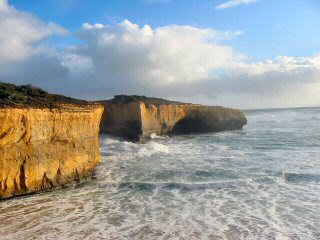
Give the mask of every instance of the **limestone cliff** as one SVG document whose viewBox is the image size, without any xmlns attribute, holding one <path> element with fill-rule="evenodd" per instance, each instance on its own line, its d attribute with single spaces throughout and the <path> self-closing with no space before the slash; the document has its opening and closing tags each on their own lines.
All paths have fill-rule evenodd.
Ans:
<svg viewBox="0 0 320 240">
<path fill-rule="evenodd" d="M 141 130 L 141 123 L 142 121 L 140 107 L 140 102 L 132 102 L 128 103 L 122 102 L 115 102 L 117 103 L 107 101 L 103 103 L 104 107 L 104 114 L 103 114 L 100 126 L 100 133 L 106 133 L 111 134 L 129 139 L 135 141 L 139 140 L 139 136 L 142 134 Z"/>
<path fill-rule="evenodd" d="M 188 104 L 159 99 L 153 99 L 142 97 L 133 98 L 129 96 L 129 101 L 124 95 L 120 100 L 116 98 L 115 100 L 101 102 L 105 108 L 101 124 L 101 132 L 117 135 L 135 141 L 148 139 L 152 133 L 160 135 L 166 135 L 209 132 L 215 132 L 219 131 L 241 129 L 247 122 L 245 115 L 240 110 L 215 106 L 205 106 L 194 104 Z"/>
<path fill-rule="evenodd" d="M 30 193 L 65 185 L 73 181 L 77 181 L 90 175 L 95 166 L 98 164 L 100 157 L 98 135 L 101 116 L 103 111 L 103 107 L 98 105 L 76 106 L 78 105 L 60 105 L 58 109 L 16 108 L 12 107 L 0 108 L 0 199 L 8 197 Z"/>
</svg>

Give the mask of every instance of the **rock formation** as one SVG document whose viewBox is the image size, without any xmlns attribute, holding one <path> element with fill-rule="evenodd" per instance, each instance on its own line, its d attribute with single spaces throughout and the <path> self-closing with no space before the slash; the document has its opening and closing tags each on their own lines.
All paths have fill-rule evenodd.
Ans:
<svg viewBox="0 0 320 240">
<path fill-rule="evenodd" d="M 245 116 L 240 110 L 215 106 L 206 106 L 176 102 L 172 102 L 167 100 L 134 96 L 116 96 L 115 99 L 101 102 L 105 108 L 101 123 L 100 129 L 101 133 L 111 134 L 123 137 L 132 141 L 143 141 L 149 138 L 151 134 L 166 135 L 211 132 L 240 129 L 247 123 Z"/>
<path fill-rule="evenodd" d="M 22 86 L 17 86 L 0 82 L 0 199 L 18 195 L 26 194 L 66 185 L 74 181 L 78 181 L 91 175 L 94 168 L 100 160 L 98 134 L 100 124 L 100 132 L 112 134 L 123 137 L 133 141 L 143 141 L 149 138 L 153 134 L 164 135 L 209 132 L 227 130 L 241 129 L 247 121 L 243 113 L 236 109 L 206 106 L 176 102 L 154 98 L 148 98 L 141 96 L 128 96 L 120 95 L 111 100 L 96 103 L 73 99 L 64 96 L 51 94 L 30 85 Z"/>
<path fill-rule="evenodd" d="M 38 107 L 47 103 L 37 102 L 37 107 L 31 104 L 32 101 L 20 103 L 15 107 L 12 93 L 6 101 L 12 103 L 7 106 L 0 107 L 0 199 L 18 195 L 26 194 L 49 189 L 59 186 L 64 186 L 74 181 L 78 181 L 90 175 L 100 159 L 98 134 L 101 117 L 103 110 L 102 106 L 94 104 L 77 105 L 73 104 L 64 104 L 54 101 L 54 104 L 57 108 Z M 27 99 L 28 97 L 22 95 L 21 99 Z"/>
</svg>

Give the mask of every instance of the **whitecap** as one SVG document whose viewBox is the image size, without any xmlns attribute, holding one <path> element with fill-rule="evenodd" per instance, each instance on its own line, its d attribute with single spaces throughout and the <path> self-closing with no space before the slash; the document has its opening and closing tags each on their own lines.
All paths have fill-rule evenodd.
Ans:
<svg viewBox="0 0 320 240">
<path fill-rule="evenodd" d="M 150 139 L 164 139 L 169 137 L 167 136 L 162 136 L 155 134 L 157 133 L 153 133 L 150 135 Z"/>
<path fill-rule="evenodd" d="M 163 144 L 156 142 L 151 141 L 143 145 L 141 145 L 142 147 L 138 149 L 137 155 L 141 157 L 147 157 L 151 156 L 155 154 L 164 153 L 162 154 L 167 154 L 171 151 L 169 151 L 169 147 Z"/>
</svg>

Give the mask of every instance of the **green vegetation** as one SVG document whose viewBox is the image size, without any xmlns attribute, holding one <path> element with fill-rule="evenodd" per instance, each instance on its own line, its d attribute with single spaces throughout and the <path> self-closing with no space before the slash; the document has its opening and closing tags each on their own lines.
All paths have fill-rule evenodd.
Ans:
<svg viewBox="0 0 320 240">
<path fill-rule="evenodd" d="M 147 104 L 161 105 L 162 104 L 181 104 L 183 103 L 168 100 L 160 98 L 153 98 L 144 96 L 134 95 L 117 95 L 111 100 L 109 101 L 114 102 L 120 102 L 127 103 L 139 101 L 143 102 Z"/>
<path fill-rule="evenodd" d="M 15 86 L 17 85 L 6 83 L 0 82 L 0 107 L 23 107 L 46 108 L 59 108 L 60 103 L 81 104 L 86 104 L 86 101 L 74 99 L 60 95 L 51 94 L 39 88 L 37 88 L 29 84 L 27 85 Z"/>
<path fill-rule="evenodd" d="M 68 104 L 74 104 L 81 105 L 94 104 L 94 102 L 89 102 L 68 97 L 60 95 L 51 94 L 39 88 L 33 86 L 29 84 L 19 86 L 12 84 L 0 82 L 0 107 L 20 107 L 43 108 L 59 108 L 61 103 Z M 106 101 L 111 102 L 120 102 L 127 103 L 140 101 L 149 104 L 157 105 L 166 104 L 181 104 L 183 103 L 163 99 L 159 98 L 153 98 L 144 96 L 132 95 L 117 95 L 112 99 Z"/>
<path fill-rule="evenodd" d="M 146 99 L 147 98 L 146 96 L 130 95 L 115 95 L 113 99 L 112 100 L 112 101 L 117 102 L 124 102 L 128 103 L 126 102 L 142 101 Z"/>
</svg>

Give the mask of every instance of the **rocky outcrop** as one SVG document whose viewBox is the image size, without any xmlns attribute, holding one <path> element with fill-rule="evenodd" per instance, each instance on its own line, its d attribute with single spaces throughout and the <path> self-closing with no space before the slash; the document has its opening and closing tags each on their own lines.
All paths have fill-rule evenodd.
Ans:
<svg viewBox="0 0 320 240">
<path fill-rule="evenodd" d="M 163 135 L 205 132 L 239 129 L 247 122 L 243 113 L 239 110 L 220 107 L 213 107 L 175 102 L 160 99 L 137 96 L 117 96 L 112 100 L 95 103 L 74 99 L 59 95 L 53 95 L 31 85 L 17 86 L 12 84 L 0 83 L 0 199 L 50 189 L 68 184 L 85 178 L 90 175 L 100 159 L 98 135 L 100 126 L 100 132 L 112 134 L 123 137 L 133 141 L 142 141 L 149 138 L 153 133 Z M 103 117 L 100 125 L 102 112 Z"/>
<path fill-rule="evenodd" d="M 101 103 L 104 105 L 104 114 L 103 114 L 100 126 L 100 133 L 106 133 L 122 137 L 134 141 L 138 141 L 142 133 L 142 118 L 141 113 L 140 102 L 128 102 L 130 103 L 122 102 L 112 102 L 106 101 Z"/>
<path fill-rule="evenodd" d="M 115 99 L 115 100 L 100 102 L 104 105 L 105 109 L 101 123 L 101 133 L 111 134 L 127 138 L 132 141 L 143 141 L 150 138 L 150 134 L 167 135 L 212 132 L 216 132 L 226 130 L 230 130 L 241 129 L 247 122 L 245 115 L 240 110 L 215 106 L 205 106 L 193 104 L 188 104 L 176 102 L 172 102 L 160 99 L 136 98 L 132 99 L 129 95 L 129 100 L 122 96 L 121 100 Z"/>
<path fill-rule="evenodd" d="M 57 109 L 18 108 L 10 107 L 4 108 L 0 108 L 0 199 L 18 195 L 26 194 L 49 189 L 59 186 L 63 186 L 74 181 L 78 181 L 90 175 L 100 159 L 98 134 L 100 121 L 103 110 L 103 106 L 95 105 L 80 106 L 74 105 L 61 105 Z"/>
</svg>

